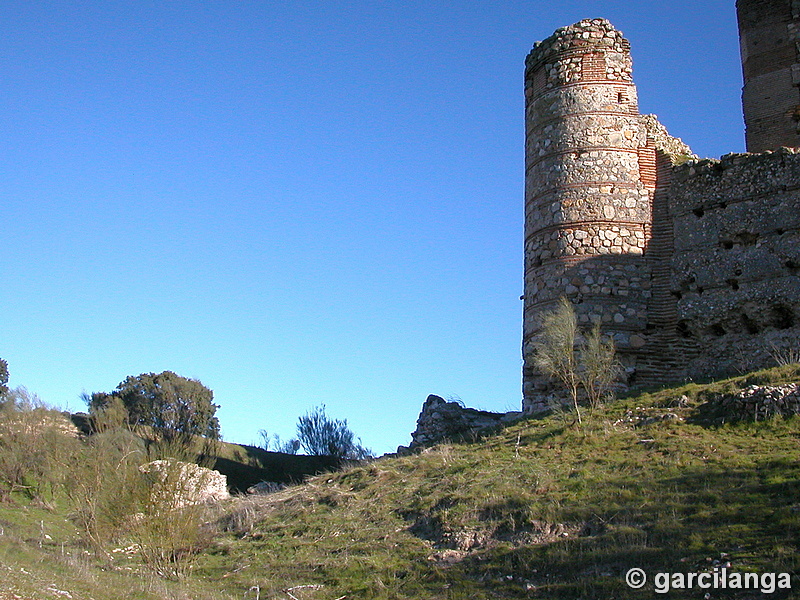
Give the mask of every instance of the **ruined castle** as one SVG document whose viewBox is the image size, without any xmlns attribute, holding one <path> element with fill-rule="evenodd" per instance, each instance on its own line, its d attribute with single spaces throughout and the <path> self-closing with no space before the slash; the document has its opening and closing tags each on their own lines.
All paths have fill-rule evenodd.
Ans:
<svg viewBox="0 0 800 600">
<path fill-rule="evenodd" d="M 586 327 L 596 322 L 614 339 L 630 385 L 653 385 L 691 378 L 715 376 L 772 365 L 776 354 L 800 347 L 800 17 L 800 0 L 737 0 L 744 82 L 743 101 L 748 153 L 698 160 L 684 142 L 670 136 L 654 116 L 639 114 L 629 43 L 606 19 L 585 20 L 560 30 L 534 46 L 526 61 L 525 83 L 526 111 L 524 316 L 523 333 L 523 410 L 534 411 L 545 407 L 551 386 L 531 360 L 543 317 L 564 295 L 573 303 L 580 323 Z"/>
</svg>

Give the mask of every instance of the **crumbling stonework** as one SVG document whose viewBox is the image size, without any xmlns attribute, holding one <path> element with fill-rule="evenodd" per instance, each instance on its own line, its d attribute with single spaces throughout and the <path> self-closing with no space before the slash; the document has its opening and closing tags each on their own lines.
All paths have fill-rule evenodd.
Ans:
<svg viewBox="0 0 800 600">
<path fill-rule="evenodd" d="M 778 386 L 750 386 L 733 395 L 723 396 L 713 402 L 722 408 L 726 416 L 725 420 L 742 420 L 759 421 L 780 415 L 786 417 L 800 415 L 800 384 L 795 383 Z"/>
<path fill-rule="evenodd" d="M 459 440 L 487 429 L 511 422 L 521 416 L 519 412 L 503 413 L 496 413 L 467 408 L 454 401 L 449 402 L 436 395 L 429 395 L 423 406 L 417 422 L 417 428 L 412 434 L 412 442 L 409 449 L 413 450 L 443 442 Z M 405 449 L 400 449 L 401 454 Z"/>
<path fill-rule="evenodd" d="M 671 137 L 653 115 L 639 115 L 628 41 L 605 19 L 592 19 L 556 31 L 550 38 L 536 44 L 527 58 L 525 78 L 526 114 L 525 276 L 523 331 L 523 410 L 531 412 L 546 408 L 553 386 L 534 366 L 533 356 L 543 317 L 563 295 L 573 303 L 581 326 L 597 323 L 615 342 L 629 386 L 661 384 L 690 377 L 707 377 L 771 365 L 774 352 L 800 347 L 800 156 L 789 148 L 760 154 L 729 155 L 719 160 L 698 160 L 681 140 Z M 739 1 L 740 15 L 774 10 L 781 13 L 772 20 L 800 31 L 800 2 Z M 772 72 L 777 53 L 766 52 L 755 62 L 756 34 L 744 30 L 742 44 L 751 46 L 746 73 Z M 788 139 L 800 147 L 800 139 L 764 136 L 760 145 Z M 786 9 L 793 23 L 786 25 Z"/>
<path fill-rule="evenodd" d="M 800 345 L 800 172 L 800 150 L 783 148 L 775 152 L 727 155 L 720 160 L 695 161 L 677 168 L 669 195 L 670 213 L 674 223 L 675 247 L 672 262 L 671 291 L 677 299 L 679 334 L 695 348 L 687 357 L 687 374 L 692 377 L 755 369 L 769 365 L 775 352 Z"/>
<path fill-rule="evenodd" d="M 653 116 L 639 115 L 628 41 L 605 19 L 592 19 L 559 30 L 547 40 L 536 44 L 526 61 L 525 89 L 526 103 L 525 276 L 523 342 L 524 374 L 523 378 L 524 408 L 529 411 L 544 408 L 551 388 L 547 379 L 536 371 L 531 357 L 541 328 L 541 318 L 564 294 L 574 303 L 580 324 L 600 323 L 615 342 L 629 375 L 642 377 L 645 371 L 637 372 L 637 358 L 649 341 L 651 304 L 674 303 L 667 292 L 668 276 L 653 270 L 651 244 L 665 237 L 653 229 L 657 204 L 664 214 L 665 198 L 656 196 L 659 180 L 665 180 L 673 164 L 693 156 L 687 145 L 669 135 Z M 655 255 L 670 253 L 658 243 Z"/>
</svg>

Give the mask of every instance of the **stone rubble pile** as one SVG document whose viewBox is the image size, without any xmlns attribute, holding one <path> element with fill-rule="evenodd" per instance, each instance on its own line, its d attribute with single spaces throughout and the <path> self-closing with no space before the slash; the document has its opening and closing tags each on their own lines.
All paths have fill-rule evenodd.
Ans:
<svg viewBox="0 0 800 600">
<path fill-rule="evenodd" d="M 738 420 L 754 420 L 759 421 L 773 416 L 780 415 L 786 417 L 800 414 L 800 382 L 776 386 L 750 386 L 730 396 L 724 396 L 718 400 L 719 404 L 734 418 Z"/>
</svg>

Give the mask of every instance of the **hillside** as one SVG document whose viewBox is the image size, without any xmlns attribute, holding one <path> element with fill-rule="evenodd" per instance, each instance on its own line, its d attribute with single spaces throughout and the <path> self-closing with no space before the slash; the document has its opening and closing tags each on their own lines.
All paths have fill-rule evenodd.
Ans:
<svg viewBox="0 0 800 600">
<path fill-rule="evenodd" d="M 428 598 L 652 598 L 654 574 L 661 572 L 737 571 L 798 573 L 800 533 L 800 419 L 776 417 L 756 422 L 733 422 L 715 399 L 753 384 L 775 384 L 800 381 L 800 366 L 794 365 L 707 385 L 692 385 L 621 399 L 587 416 L 581 429 L 568 414 L 526 420 L 473 443 L 441 445 L 414 456 L 385 459 L 337 473 L 318 476 L 269 496 L 237 498 L 207 510 L 204 540 L 189 572 L 177 582 L 146 575 L 137 549 L 124 540 L 103 560 L 84 551 L 64 510 L 18 499 L 0 507 L 0 568 L 5 571 L 0 598 L 257 598 L 261 599 Z M 633 566 L 643 569 L 652 579 L 642 592 L 628 588 L 623 577 Z M 712 590 L 710 598 L 763 598 L 756 590 Z M 671 591 L 669 598 L 704 598 L 704 589 Z M 791 592 L 777 589 L 769 598 L 788 598 Z M 800 582 L 795 574 L 790 584 L 797 590 Z"/>
</svg>

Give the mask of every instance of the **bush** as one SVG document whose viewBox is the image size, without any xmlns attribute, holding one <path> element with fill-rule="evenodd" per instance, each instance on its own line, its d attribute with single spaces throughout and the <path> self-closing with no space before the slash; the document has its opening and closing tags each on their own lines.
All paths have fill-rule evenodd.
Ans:
<svg viewBox="0 0 800 600">
<path fill-rule="evenodd" d="M 71 424 L 61 413 L 47 408 L 38 396 L 20 386 L 6 393 L 0 405 L 0 499 L 8 499 L 13 492 L 23 492 L 31 498 L 43 499 L 46 490 L 51 492 L 57 484 L 61 471 L 57 463 L 71 444 L 77 444 L 75 431 Z"/>
<path fill-rule="evenodd" d="M 302 447 L 308 454 L 321 456 L 325 455 L 345 459 L 359 460 L 371 457 L 371 451 L 361 445 L 361 439 L 356 440 L 354 434 L 349 428 L 346 420 L 336 420 L 328 418 L 325 412 L 325 405 L 315 408 L 309 413 L 299 418 L 297 428 L 299 441 Z"/>
<path fill-rule="evenodd" d="M 543 373 L 561 383 L 568 393 L 579 423 L 582 423 L 579 402 L 580 390 L 582 389 L 591 406 L 596 407 L 611 393 L 612 387 L 621 372 L 621 368 L 617 360 L 613 340 L 604 340 L 598 324 L 587 333 L 582 335 L 578 327 L 577 319 L 573 306 L 566 298 L 562 297 L 556 309 L 544 315 L 541 334 L 534 348 L 534 362 Z"/>
<path fill-rule="evenodd" d="M 281 440 L 280 436 L 277 434 L 270 435 L 267 430 L 261 429 L 259 431 L 259 435 L 262 439 L 261 448 L 266 451 L 272 451 L 280 453 L 295 455 L 300 449 L 301 445 L 300 441 L 294 438 L 286 441 Z"/>
<path fill-rule="evenodd" d="M 100 556 L 110 556 L 110 548 L 124 540 L 135 545 L 144 565 L 159 576 L 179 579 L 191 569 L 195 556 L 205 545 L 207 537 L 202 527 L 206 521 L 206 507 L 186 502 L 187 494 L 186 472 L 190 469 L 186 462 L 164 457 L 180 453 L 181 448 L 171 452 L 164 444 L 149 445 L 124 427 L 93 435 L 86 439 L 79 451 L 70 458 L 69 478 L 64 480 L 64 487 L 72 505 L 72 520 L 77 526 L 85 543 Z M 165 466 L 156 474 L 143 466 L 153 463 L 151 459 L 160 459 Z M 203 483 L 195 480 L 191 484 L 196 487 Z"/>
<path fill-rule="evenodd" d="M 127 413 L 127 422 L 133 427 L 148 427 L 162 440 L 168 443 L 175 441 L 188 445 L 194 436 L 202 436 L 212 439 L 219 439 L 219 423 L 215 413 L 218 406 L 213 403 L 213 392 L 199 381 L 182 377 L 170 371 L 166 371 L 159 374 L 150 373 L 127 377 L 112 393 L 93 393 L 90 398 L 90 412 L 94 414 L 101 410 L 120 410 L 119 400 Z"/>
</svg>

